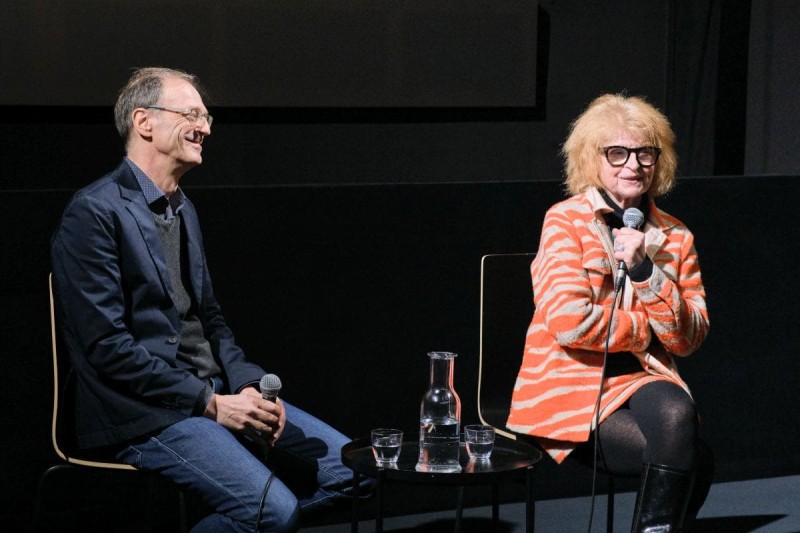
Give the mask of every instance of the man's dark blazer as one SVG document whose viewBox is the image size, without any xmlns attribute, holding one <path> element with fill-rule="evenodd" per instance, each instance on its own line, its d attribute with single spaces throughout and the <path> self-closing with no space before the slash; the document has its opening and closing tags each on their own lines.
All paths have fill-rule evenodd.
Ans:
<svg viewBox="0 0 800 533">
<path fill-rule="evenodd" d="M 69 202 L 51 242 L 52 271 L 59 329 L 70 356 L 75 374 L 75 422 L 78 445 L 82 447 L 104 446 L 127 442 L 202 412 L 202 400 L 208 396 L 207 384 L 196 377 L 191 367 L 176 357 L 182 324 L 175 308 L 168 268 L 151 211 L 130 166 L 124 160 L 117 169 L 76 193 Z M 235 391 L 260 379 L 264 372 L 260 367 L 246 361 L 223 317 L 213 293 L 197 213 L 188 198 L 180 213 L 182 233 L 187 245 L 190 284 L 197 303 L 197 312 L 218 363 L 231 390 Z"/>
</svg>

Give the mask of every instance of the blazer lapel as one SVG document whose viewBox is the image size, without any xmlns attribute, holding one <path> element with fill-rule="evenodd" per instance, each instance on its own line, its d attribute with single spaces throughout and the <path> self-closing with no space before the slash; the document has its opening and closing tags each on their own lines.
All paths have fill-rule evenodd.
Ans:
<svg viewBox="0 0 800 533">
<path fill-rule="evenodd" d="M 159 239 L 152 213 L 144 198 L 143 194 L 133 173 L 125 162 L 123 162 L 124 169 L 118 183 L 119 183 L 122 198 L 128 201 L 126 208 L 136 222 L 140 234 L 166 294 L 174 301 L 168 267 Z"/>
</svg>

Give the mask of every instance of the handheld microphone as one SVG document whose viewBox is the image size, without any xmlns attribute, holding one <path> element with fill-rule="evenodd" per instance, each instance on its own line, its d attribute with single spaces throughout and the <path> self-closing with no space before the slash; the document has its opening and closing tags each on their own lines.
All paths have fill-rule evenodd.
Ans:
<svg viewBox="0 0 800 533">
<path fill-rule="evenodd" d="M 623 214 L 623 222 L 626 227 L 638 230 L 644 222 L 644 214 L 639 209 L 631 207 L 625 210 Z M 619 263 L 615 281 L 615 292 L 619 292 L 624 282 L 627 272 L 627 266 L 624 261 L 620 261 Z"/>
<path fill-rule="evenodd" d="M 262 392 L 262 398 L 270 401 L 275 402 L 282 386 L 280 378 L 274 374 L 265 374 L 260 381 L 260 388 Z"/>
<path fill-rule="evenodd" d="M 262 392 L 262 398 L 271 402 L 275 402 L 282 387 L 281 379 L 276 374 L 266 374 L 261 378 L 259 386 Z M 271 472 L 264 487 L 261 496 L 254 529 L 254 533 L 258 533 L 261 522 L 261 516 L 267 494 L 275 475 L 274 472 Z M 270 450 L 269 445 L 262 444 L 261 451 L 265 461 Z"/>
</svg>

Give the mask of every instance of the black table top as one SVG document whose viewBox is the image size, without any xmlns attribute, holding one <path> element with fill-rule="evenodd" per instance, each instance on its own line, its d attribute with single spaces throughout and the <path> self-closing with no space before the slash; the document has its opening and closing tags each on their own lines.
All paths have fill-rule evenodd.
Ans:
<svg viewBox="0 0 800 533">
<path fill-rule="evenodd" d="M 533 446 L 497 436 L 491 458 L 487 461 L 471 461 L 462 442 L 460 449 L 460 463 L 463 471 L 456 473 L 443 473 L 419 472 L 415 470 L 419 453 L 419 442 L 415 440 L 404 441 L 397 464 L 389 467 L 377 467 L 368 437 L 357 439 L 343 446 L 341 453 L 343 463 L 355 472 L 371 477 L 383 476 L 387 479 L 410 482 L 449 485 L 464 485 L 494 483 L 504 478 L 517 474 L 536 464 L 542 457 L 542 452 Z"/>
</svg>

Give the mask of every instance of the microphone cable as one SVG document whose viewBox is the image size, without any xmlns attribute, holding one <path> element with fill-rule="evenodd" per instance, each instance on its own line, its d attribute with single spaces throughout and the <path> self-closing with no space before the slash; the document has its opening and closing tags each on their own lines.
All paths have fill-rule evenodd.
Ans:
<svg viewBox="0 0 800 533">
<path fill-rule="evenodd" d="M 595 502 L 598 452 L 602 452 L 602 446 L 599 442 L 600 438 L 599 431 L 601 398 L 606 375 L 610 339 L 614 313 L 617 307 L 619 296 L 623 292 L 624 282 L 627 275 L 627 267 L 624 262 L 620 261 L 616 275 L 613 280 L 614 292 L 614 298 L 610 312 L 604 350 L 600 386 L 595 407 L 595 416 L 592 470 L 593 469 L 590 513 L 587 533 L 591 533 Z M 624 211 L 622 218 L 623 223 L 626 228 L 639 229 L 645 221 L 645 216 L 642 211 L 634 207 L 630 207 Z M 613 243 L 613 231 L 611 238 Z"/>
<path fill-rule="evenodd" d="M 254 533 L 259 533 L 262 510 L 264 506 L 266 497 L 274 477 L 274 472 L 271 471 L 267 481 L 262 492 L 261 496 L 258 510 L 254 527 Z"/>
<path fill-rule="evenodd" d="M 272 402 L 277 402 L 277 397 L 282 387 L 281 379 L 276 374 L 265 374 L 260 381 L 259 388 L 262 393 L 262 398 Z M 274 478 L 274 471 L 271 470 L 267 481 L 262 492 L 260 500 L 254 528 L 254 533 L 259 533 L 260 523 L 263 509 L 268 491 Z M 263 460 L 266 464 L 269 449 L 264 454 Z"/>
<path fill-rule="evenodd" d="M 599 444 L 600 438 L 599 434 L 600 416 L 600 409 L 603 387 L 605 381 L 611 331 L 611 327 L 615 311 L 621 290 L 617 287 L 614 292 L 614 298 L 610 312 L 604 349 L 600 386 L 595 406 L 595 422 L 593 450 L 592 472 L 592 487 L 589 520 L 587 528 L 587 533 L 591 533 L 596 495 L 597 467 L 598 452 L 602 451 L 602 447 Z"/>
</svg>

